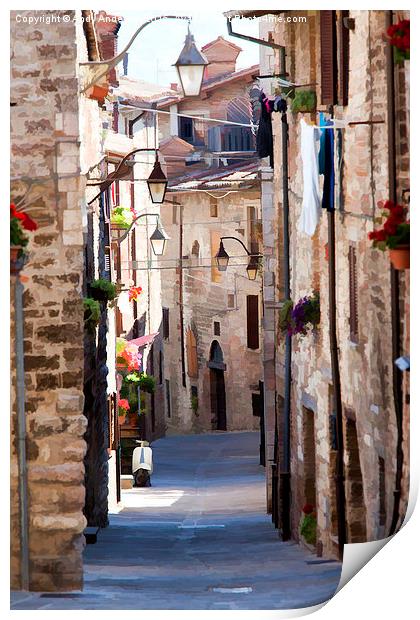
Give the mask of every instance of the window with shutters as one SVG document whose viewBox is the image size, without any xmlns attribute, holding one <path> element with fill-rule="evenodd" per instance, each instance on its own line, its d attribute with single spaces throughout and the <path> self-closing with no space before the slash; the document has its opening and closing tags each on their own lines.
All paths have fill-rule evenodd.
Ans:
<svg viewBox="0 0 420 620">
<path fill-rule="evenodd" d="M 163 382 L 163 353 L 161 349 L 159 352 L 159 384 L 162 384 Z"/>
<path fill-rule="evenodd" d="M 247 348 L 255 350 L 259 348 L 259 299 L 258 295 L 247 295 Z"/>
<path fill-rule="evenodd" d="M 198 366 L 197 343 L 196 338 L 190 327 L 186 332 L 186 342 L 187 362 L 188 376 L 191 378 L 198 378 Z"/>
<path fill-rule="evenodd" d="M 357 343 L 358 341 L 358 299 L 357 276 L 357 265 L 356 250 L 355 246 L 350 246 L 348 255 L 349 271 L 349 315 L 350 337 L 350 341 Z"/>
<path fill-rule="evenodd" d="M 171 416 L 171 399 L 170 384 L 170 380 L 166 378 L 165 383 L 166 404 L 166 409 L 167 417 L 170 418 Z"/>
<path fill-rule="evenodd" d="M 214 217 L 217 218 L 218 216 L 218 208 L 217 199 L 212 196 L 210 198 L 210 217 Z"/>
<path fill-rule="evenodd" d="M 349 15 L 349 10 L 340 10 L 340 16 L 338 30 L 339 56 L 339 86 L 338 101 L 341 106 L 348 106 L 349 73 L 349 50 L 350 41 L 349 30 L 346 26 L 346 22 Z"/>
<path fill-rule="evenodd" d="M 336 11 L 320 11 L 320 33 L 321 55 L 321 103 L 327 105 L 335 105 L 337 102 L 337 45 L 336 22 Z"/>
<path fill-rule="evenodd" d="M 167 340 L 169 337 L 170 332 L 169 327 L 169 309 L 167 308 L 162 308 L 162 324 L 163 338 Z"/>
</svg>

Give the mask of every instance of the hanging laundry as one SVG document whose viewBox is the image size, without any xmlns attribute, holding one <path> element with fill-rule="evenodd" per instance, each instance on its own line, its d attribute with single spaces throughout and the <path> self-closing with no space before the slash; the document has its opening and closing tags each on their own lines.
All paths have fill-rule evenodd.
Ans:
<svg viewBox="0 0 420 620">
<path fill-rule="evenodd" d="M 310 236 L 314 234 L 320 218 L 321 212 L 319 186 L 319 170 L 318 153 L 320 132 L 316 127 L 306 124 L 305 120 L 301 118 L 301 154 L 303 169 L 303 201 L 301 214 L 298 226 L 300 231 Z"/>
<path fill-rule="evenodd" d="M 335 198 L 335 182 L 334 159 L 334 130 L 321 130 L 319 160 L 319 173 L 324 175 L 324 180 L 322 202 L 322 207 L 330 211 L 334 210 Z M 334 126 L 332 121 L 326 119 L 322 112 L 320 115 L 320 127 Z"/>
<path fill-rule="evenodd" d="M 273 145 L 272 124 L 271 117 L 270 102 L 262 90 L 259 99 L 261 106 L 261 112 L 256 142 L 257 144 L 257 153 L 260 158 L 269 157 L 270 159 L 270 166 L 273 167 Z"/>
</svg>

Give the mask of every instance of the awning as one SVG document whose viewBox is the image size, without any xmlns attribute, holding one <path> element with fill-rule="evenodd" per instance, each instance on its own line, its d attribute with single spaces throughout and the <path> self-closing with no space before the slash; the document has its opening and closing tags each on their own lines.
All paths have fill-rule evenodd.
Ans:
<svg viewBox="0 0 420 620">
<path fill-rule="evenodd" d="M 153 342 L 153 341 L 158 334 L 158 332 L 156 333 L 149 334 L 138 338 L 130 340 L 127 340 L 128 343 L 139 347 L 143 347 Z"/>
</svg>

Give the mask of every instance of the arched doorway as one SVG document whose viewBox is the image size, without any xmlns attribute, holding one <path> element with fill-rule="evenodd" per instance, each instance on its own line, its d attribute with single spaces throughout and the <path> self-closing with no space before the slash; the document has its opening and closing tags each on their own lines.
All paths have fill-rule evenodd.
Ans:
<svg viewBox="0 0 420 620">
<path fill-rule="evenodd" d="M 226 431 L 227 430 L 226 407 L 226 399 L 224 374 L 226 367 L 223 361 L 223 353 L 219 343 L 213 340 L 210 351 L 210 358 L 208 364 L 210 372 L 210 396 L 212 419 L 212 429 Z"/>
</svg>

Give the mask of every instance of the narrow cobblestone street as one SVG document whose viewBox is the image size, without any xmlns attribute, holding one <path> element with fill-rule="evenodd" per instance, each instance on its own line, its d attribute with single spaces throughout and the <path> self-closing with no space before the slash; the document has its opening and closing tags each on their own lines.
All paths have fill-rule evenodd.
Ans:
<svg viewBox="0 0 420 620">
<path fill-rule="evenodd" d="M 286 609 L 310 606 L 324 601 L 333 595 L 340 579 L 341 565 L 336 562 L 317 558 L 294 543 L 282 543 L 265 510 L 264 469 L 258 465 L 258 433 L 239 432 L 167 437 L 153 443 L 155 469 L 151 488 L 124 490 L 122 501 L 124 508 L 119 514 L 110 515 L 110 526 L 100 532 L 97 544 L 87 546 L 85 552 L 85 586 L 83 592 L 63 594 L 51 593 L 37 594 L 13 593 L 11 609 Z"/>
</svg>

